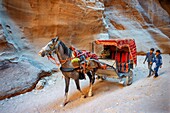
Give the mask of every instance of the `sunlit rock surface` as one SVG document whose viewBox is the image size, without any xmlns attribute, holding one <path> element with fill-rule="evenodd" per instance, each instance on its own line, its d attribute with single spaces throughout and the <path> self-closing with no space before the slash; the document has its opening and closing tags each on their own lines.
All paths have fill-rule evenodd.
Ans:
<svg viewBox="0 0 170 113">
<path fill-rule="evenodd" d="M 169 52 L 168 46 L 170 42 L 168 37 L 170 28 L 169 25 L 170 21 L 169 12 L 169 0 L 158 1 L 160 0 L 150 0 L 146 1 L 140 0 L 81 0 L 54 0 L 56 1 L 51 0 L 47 1 L 43 0 L 38 1 L 30 0 L 3 0 L 3 5 L 10 17 L 18 26 L 18 27 L 26 37 L 29 41 L 36 42 L 37 40 L 41 40 L 41 38 L 48 38 L 49 40 L 57 35 L 59 35 L 61 38 L 68 46 L 73 45 L 81 49 L 91 49 L 90 43 L 94 40 L 102 33 L 109 34 L 110 38 L 132 38 L 136 39 L 137 44 L 138 48 L 138 52 L 145 52 L 151 47 L 160 48 L 164 52 Z M 34 45 L 39 46 L 39 43 Z"/>
<path fill-rule="evenodd" d="M 111 38 L 119 37 L 122 38 L 130 37 L 136 39 L 138 52 L 145 52 L 150 49 L 149 48 L 153 47 L 157 49 L 162 49 L 162 51 L 169 53 L 170 45 L 169 35 L 170 27 L 169 28 L 170 19 L 169 15 L 167 11 L 161 7 L 160 2 L 157 0 L 150 0 L 146 1 L 140 0 L 108 0 L 106 1 L 105 2 L 105 10 L 104 14 L 106 19 L 106 23 L 108 24 L 108 32 Z"/>
</svg>

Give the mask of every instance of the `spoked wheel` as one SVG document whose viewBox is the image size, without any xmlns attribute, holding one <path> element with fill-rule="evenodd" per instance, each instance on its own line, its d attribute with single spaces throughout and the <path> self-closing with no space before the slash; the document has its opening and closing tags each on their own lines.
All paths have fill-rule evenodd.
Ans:
<svg viewBox="0 0 170 113">
<path fill-rule="evenodd" d="M 107 79 L 107 76 L 106 75 L 102 75 L 102 76 L 97 75 L 96 79 L 103 81 Z"/>
<path fill-rule="evenodd" d="M 104 79 L 105 81 L 107 77 L 106 76 L 106 75 L 105 75 L 101 76 L 101 78 L 102 82 Z"/>
<path fill-rule="evenodd" d="M 126 81 L 125 79 L 124 86 L 126 86 L 131 85 L 133 81 L 133 73 L 131 69 L 129 73 L 126 77 Z"/>
</svg>

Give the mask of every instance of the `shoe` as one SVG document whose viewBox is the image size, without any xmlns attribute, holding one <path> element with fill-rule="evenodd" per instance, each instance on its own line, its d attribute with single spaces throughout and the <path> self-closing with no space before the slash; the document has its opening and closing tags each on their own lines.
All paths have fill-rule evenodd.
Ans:
<svg viewBox="0 0 170 113">
<path fill-rule="evenodd" d="M 155 74 L 154 70 L 151 75 L 154 75 Z"/>
<path fill-rule="evenodd" d="M 159 76 L 154 76 L 154 78 L 157 78 Z"/>
<path fill-rule="evenodd" d="M 151 75 L 146 76 L 149 78 Z"/>
</svg>

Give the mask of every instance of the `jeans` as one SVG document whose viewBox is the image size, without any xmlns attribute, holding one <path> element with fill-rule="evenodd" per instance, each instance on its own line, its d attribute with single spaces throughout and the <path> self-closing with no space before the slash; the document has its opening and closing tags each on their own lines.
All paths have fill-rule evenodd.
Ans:
<svg viewBox="0 0 170 113">
<path fill-rule="evenodd" d="M 156 65 L 154 69 L 155 73 L 155 76 L 158 76 L 158 71 L 160 66 L 158 65 Z"/>
<path fill-rule="evenodd" d="M 152 63 L 151 65 L 149 61 L 148 63 L 149 75 L 151 75 L 151 72 L 154 72 L 152 68 Z"/>
</svg>

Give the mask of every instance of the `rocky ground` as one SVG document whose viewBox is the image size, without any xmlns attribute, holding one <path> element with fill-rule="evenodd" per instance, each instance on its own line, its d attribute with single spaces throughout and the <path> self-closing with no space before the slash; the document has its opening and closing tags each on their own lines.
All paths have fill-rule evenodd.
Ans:
<svg viewBox="0 0 170 113">
<path fill-rule="evenodd" d="M 160 75 L 157 79 L 152 77 L 148 78 L 146 77 L 148 72 L 147 65 L 142 64 L 144 57 L 142 56 L 138 56 L 138 66 L 134 70 L 134 81 L 132 85 L 125 87 L 122 86 L 122 84 L 116 83 L 116 80 L 110 79 L 103 81 L 97 80 L 93 88 L 94 96 L 83 99 L 80 98 L 80 94 L 77 91 L 75 85 L 73 81 L 71 81 L 69 96 L 70 102 L 63 108 L 59 106 L 62 102 L 64 93 L 64 80 L 62 77 L 62 73 L 58 72 L 54 74 L 50 77 L 46 78 L 46 83 L 45 87 L 41 90 L 34 90 L 30 92 L 11 98 L 0 101 L 0 108 L 2 113 L 26 113 L 24 112 L 31 113 L 62 113 L 66 112 L 71 113 L 88 113 L 86 112 L 93 113 L 124 113 L 125 111 L 128 113 L 170 113 L 170 101 L 169 97 L 170 91 L 170 81 L 169 77 L 170 71 L 169 72 L 170 64 L 170 55 L 163 55 L 164 62 L 163 68 L 159 70 Z M 84 92 L 87 92 L 88 86 L 88 80 L 81 81 L 81 86 Z"/>
</svg>

